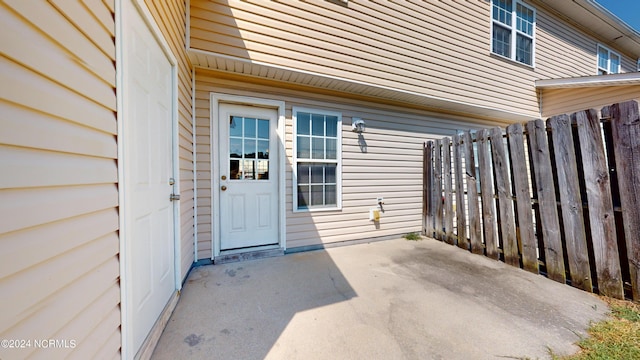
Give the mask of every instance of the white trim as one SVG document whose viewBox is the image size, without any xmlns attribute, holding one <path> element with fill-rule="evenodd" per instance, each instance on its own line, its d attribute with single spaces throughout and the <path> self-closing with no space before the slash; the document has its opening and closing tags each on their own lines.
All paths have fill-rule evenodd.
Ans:
<svg viewBox="0 0 640 360">
<path fill-rule="evenodd" d="M 173 168 L 172 170 L 174 182 L 173 189 L 173 194 L 181 194 L 180 163 L 179 155 L 180 151 L 179 136 L 179 109 L 178 90 L 179 82 L 177 65 L 172 65 L 172 80 L 173 84 L 171 92 L 172 102 L 172 142 Z M 181 205 L 182 201 L 172 201 L 174 216 L 173 220 L 174 224 L 174 272 L 175 290 L 182 290 L 181 241 Z"/>
<path fill-rule="evenodd" d="M 605 75 L 597 75 L 581 77 L 569 78 L 535 80 L 536 88 L 541 89 L 563 88 L 580 87 L 596 87 L 609 86 L 640 85 L 640 73 L 624 73 Z"/>
<path fill-rule="evenodd" d="M 536 10 L 533 6 L 526 4 L 520 0 L 507 0 L 511 2 L 512 10 L 510 15 L 511 17 L 511 25 L 505 24 L 493 18 L 494 0 L 492 0 L 490 4 L 490 17 L 491 21 L 490 32 L 490 54 L 513 61 L 519 64 L 533 68 L 535 68 L 536 48 L 536 38 L 537 16 Z M 493 51 L 494 24 L 510 30 L 510 56 L 508 57 Z M 519 4 L 533 12 L 532 34 L 530 35 L 517 30 L 517 5 Z M 532 42 L 531 57 L 531 64 L 529 64 L 516 60 L 517 44 L 517 34 L 530 38 Z"/>
<path fill-rule="evenodd" d="M 115 0 L 115 17 L 116 73 L 117 123 L 118 173 L 119 226 L 120 284 L 121 338 L 121 359 L 133 359 L 139 349 L 131 349 L 133 335 L 130 330 L 131 314 L 129 307 L 130 300 L 129 283 L 129 278 L 131 270 L 131 263 L 128 258 L 126 227 L 127 202 L 124 165 L 125 161 L 124 126 L 123 116 L 125 112 L 125 106 L 127 102 L 123 94 L 127 92 L 126 87 L 123 52 L 124 48 L 122 41 L 124 15 L 130 11 L 136 11 L 147 26 L 172 67 L 171 81 L 173 82 L 171 91 L 172 105 L 172 155 L 174 163 L 173 174 L 176 183 L 174 190 L 179 192 L 179 161 L 175 160 L 179 157 L 178 140 L 178 90 L 177 61 L 148 9 L 142 0 Z M 181 286 L 180 245 L 180 205 L 174 202 L 174 273 L 176 290 L 180 290 Z"/>
<path fill-rule="evenodd" d="M 618 53 L 603 45 L 598 42 L 596 49 L 596 75 L 600 75 L 601 69 L 606 71 L 606 74 L 601 75 L 607 75 L 621 74 L 622 59 L 623 60 L 622 56 Z M 600 52 L 600 48 L 606 50 L 608 55 L 607 60 L 607 69 L 600 68 L 600 57 L 599 59 Z M 618 67 L 615 72 L 611 72 L 611 58 L 612 54 L 618 57 Z"/>
<path fill-rule="evenodd" d="M 602 17 L 597 14 L 593 14 L 599 17 L 603 22 L 617 30 L 619 32 L 625 35 L 634 41 L 640 44 L 640 31 L 632 27 L 624 21 L 596 1 L 592 0 L 581 0 L 587 3 L 585 5 L 590 6 L 598 11 Z"/>
<path fill-rule="evenodd" d="M 339 112 L 314 108 L 293 106 L 292 111 L 292 139 L 293 143 L 292 178 L 292 196 L 293 212 L 309 212 L 332 211 L 338 211 L 342 210 L 342 113 Z M 336 207 L 313 207 L 305 209 L 298 209 L 297 174 L 297 112 L 306 112 L 334 116 L 338 116 L 337 133 L 337 149 L 336 188 Z"/>
<path fill-rule="evenodd" d="M 197 153 L 196 149 L 197 145 L 196 124 L 196 71 L 194 67 L 192 70 L 192 144 L 193 178 L 193 207 L 194 211 L 193 215 L 194 221 L 194 262 L 198 262 L 198 208 L 197 210 L 198 202 L 197 170 Z"/>
<path fill-rule="evenodd" d="M 122 161 L 124 152 L 123 135 L 124 125 L 122 119 L 122 114 L 124 113 L 122 89 L 124 82 L 123 74 L 122 35 L 122 0 L 116 0 L 114 5 L 115 37 L 116 61 L 115 65 L 116 69 L 116 107 L 117 133 L 116 137 L 117 145 L 118 199 L 119 246 L 120 301 L 121 343 L 121 359 L 126 359 L 134 357 L 129 352 L 130 343 L 129 310 L 126 300 L 129 296 L 129 291 L 125 285 L 129 280 L 126 258 L 127 254 L 126 247 L 126 236 L 123 230 L 126 226 L 125 217 L 126 210 L 125 208 L 126 202 L 125 198 L 124 169 Z"/>
<path fill-rule="evenodd" d="M 227 103 L 253 106 L 257 106 L 276 109 L 278 113 L 278 120 L 277 131 L 279 160 L 278 158 L 279 172 L 278 196 L 279 206 L 279 247 L 286 251 L 286 173 L 285 169 L 286 163 L 285 134 L 285 103 L 284 101 L 253 97 L 242 96 L 210 92 L 210 152 L 211 156 L 210 160 L 211 164 L 211 197 L 212 251 L 211 260 L 220 255 L 220 216 L 219 212 L 220 202 L 215 189 L 219 189 L 219 168 L 216 159 L 218 159 L 217 132 L 219 121 L 218 116 L 220 103 Z"/>
</svg>

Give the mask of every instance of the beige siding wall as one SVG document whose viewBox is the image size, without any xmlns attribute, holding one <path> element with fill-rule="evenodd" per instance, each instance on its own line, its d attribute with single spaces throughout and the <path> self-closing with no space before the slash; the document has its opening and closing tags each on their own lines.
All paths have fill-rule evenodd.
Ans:
<svg viewBox="0 0 640 360">
<path fill-rule="evenodd" d="M 629 100 L 635 100 L 640 101 L 640 84 L 633 86 L 626 86 L 590 87 L 559 89 L 545 89 L 542 93 L 542 101 L 543 117 L 547 117 L 555 115 L 573 112 L 592 108 L 599 109 L 604 106 Z"/>
<path fill-rule="evenodd" d="M 597 39 L 563 21 L 558 14 L 536 2 L 531 2 L 537 11 L 536 44 L 536 69 L 537 79 L 547 79 L 597 75 L 597 46 L 600 44 L 620 53 L 614 46 Z M 627 56 L 622 56 L 621 72 L 636 72 L 635 60 Z"/>
<path fill-rule="evenodd" d="M 0 359 L 26 358 L 118 358 L 120 350 L 120 314 L 118 213 L 115 73 L 114 0 L 89 0 L 81 2 L 8 0 L 0 3 L 0 85 L 0 250 L 0 339 L 31 339 L 31 346 L 20 350 L 0 348 Z M 61 349 L 37 348 L 34 339 L 65 339 L 70 347 Z"/>
<path fill-rule="evenodd" d="M 186 53 L 185 41 L 186 23 L 186 2 L 178 0 L 167 1 L 163 0 L 145 0 L 148 7 L 171 49 L 177 61 L 178 79 L 178 107 L 179 125 L 178 129 L 179 141 L 179 165 L 181 198 L 180 202 L 181 244 L 181 267 L 182 277 L 186 276 L 194 260 L 194 183 L 193 150 L 192 97 L 192 76 L 191 65 Z"/>
<path fill-rule="evenodd" d="M 211 258 L 211 202 L 210 109 L 210 93 L 214 92 L 286 101 L 286 149 L 287 153 L 286 184 L 287 248 L 401 234 L 421 230 L 422 198 L 422 145 L 425 140 L 453 134 L 456 129 L 484 127 L 497 124 L 496 122 L 458 118 L 444 114 L 430 113 L 379 104 L 362 100 L 347 100 L 335 96 L 310 93 L 310 89 L 285 89 L 277 83 L 250 82 L 248 78 L 238 79 L 198 68 L 196 75 L 196 112 L 198 147 L 198 240 L 199 258 Z M 343 195 L 343 210 L 320 212 L 292 212 L 292 110 L 294 106 L 341 112 L 343 117 L 342 141 Z M 356 134 L 351 131 L 351 120 L 352 116 L 361 117 L 366 121 L 367 130 L 364 134 L 368 152 L 362 153 Z M 378 195 L 385 198 L 384 213 L 378 227 L 368 220 L 368 209 L 375 206 Z"/>
<path fill-rule="evenodd" d="M 535 4 L 537 10 L 536 67 L 532 68 L 491 54 L 490 39 L 491 18 L 490 1 L 428 1 L 376 2 L 361 0 L 351 0 L 344 6 L 332 1 L 249 1 L 193 0 L 191 4 L 190 43 L 192 48 L 244 59 L 403 90 L 475 105 L 506 110 L 535 117 L 539 110 L 533 81 L 542 78 L 596 75 L 596 40 L 564 22 L 546 9 Z M 628 70 L 631 59 L 624 59 L 624 69 Z"/>
</svg>

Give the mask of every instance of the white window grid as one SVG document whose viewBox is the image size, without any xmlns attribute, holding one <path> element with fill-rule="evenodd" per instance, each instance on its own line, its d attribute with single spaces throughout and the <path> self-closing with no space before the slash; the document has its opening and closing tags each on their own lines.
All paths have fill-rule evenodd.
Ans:
<svg viewBox="0 0 640 360">
<path fill-rule="evenodd" d="M 491 52 L 499 56 L 505 57 L 523 64 L 533 67 L 535 66 L 535 40 L 536 18 L 536 9 L 518 0 L 492 0 L 491 13 L 492 22 L 491 31 Z M 508 31 L 509 35 L 509 55 L 503 54 L 494 49 L 494 33 L 496 26 Z M 519 56 L 518 47 L 518 38 L 530 41 L 530 63 Z"/>
<path fill-rule="evenodd" d="M 598 44 L 597 49 L 597 75 L 615 74 L 620 73 L 621 60 L 621 56 L 619 54 L 600 44 Z"/>
<path fill-rule="evenodd" d="M 293 107 L 292 111 L 293 143 L 292 189 L 293 195 L 292 204 L 293 202 L 293 212 L 307 212 L 322 211 L 341 210 L 342 208 L 342 148 L 342 114 L 338 112 L 311 108 L 297 107 Z M 326 116 L 337 116 L 336 159 L 314 159 L 311 154 L 306 158 L 298 158 L 297 140 L 298 136 L 297 122 L 298 113 L 307 113 Z M 335 184 L 336 188 L 336 202 L 335 206 L 328 206 L 316 207 L 312 206 L 306 207 L 299 207 L 298 202 L 298 163 L 325 164 L 336 164 L 336 180 Z M 310 135 L 311 139 L 318 136 Z M 334 185 L 327 183 L 324 185 Z"/>
</svg>

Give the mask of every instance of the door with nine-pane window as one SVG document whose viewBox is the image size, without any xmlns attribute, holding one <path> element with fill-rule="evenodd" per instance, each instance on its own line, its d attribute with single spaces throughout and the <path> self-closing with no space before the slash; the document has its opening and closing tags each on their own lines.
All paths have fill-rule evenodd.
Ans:
<svg viewBox="0 0 640 360">
<path fill-rule="evenodd" d="M 277 130 L 278 112 L 274 109 L 231 104 L 219 104 L 219 184 L 220 250 L 228 250 L 275 244 L 279 244 L 279 196 Z"/>
</svg>

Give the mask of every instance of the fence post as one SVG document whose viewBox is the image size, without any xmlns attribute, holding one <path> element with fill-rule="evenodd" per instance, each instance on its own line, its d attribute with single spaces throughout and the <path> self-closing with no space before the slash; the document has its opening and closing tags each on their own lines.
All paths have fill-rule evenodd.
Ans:
<svg viewBox="0 0 640 360">
<path fill-rule="evenodd" d="M 633 296 L 633 300 L 640 301 L 640 118 L 637 101 L 631 101 L 620 104 L 611 105 L 610 110 L 612 125 L 613 140 L 621 202 L 625 236 Z"/>
<path fill-rule="evenodd" d="M 577 122 L 580 144 L 589 212 L 590 227 L 596 268 L 598 289 L 602 295 L 617 298 L 623 298 L 623 292 L 621 271 L 618 250 L 609 175 L 606 163 L 601 126 L 595 110 L 591 110 L 574 113 L 572 116 Z"/>
</svg>

